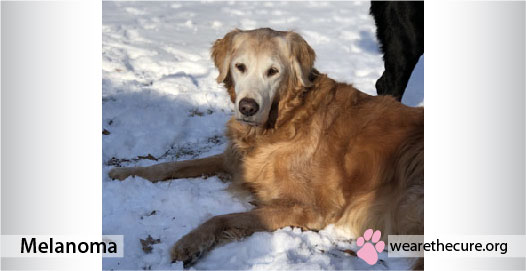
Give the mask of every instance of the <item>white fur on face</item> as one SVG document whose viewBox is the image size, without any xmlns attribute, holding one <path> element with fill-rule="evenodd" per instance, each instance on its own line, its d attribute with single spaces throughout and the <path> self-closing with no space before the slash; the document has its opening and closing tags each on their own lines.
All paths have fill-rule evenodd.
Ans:
<svg viewBox="0 0 526 271">
<path fill-rule="evenodd" d="M 254 126 L 259 126 L 265 123 L 268 119 L 272 103 L 278 92 L 280 84 L 283 79 L 286 72 L 285 65 L 281 59 L 277 51 L 277 47 L 273 48 L 254 50 L 253 46 L 243 43 L 238 49 L 231 62 L 230 67 L 236 95 L 235 108 L 235 118 Z M 259 106 L 259 110 L 252 116 L 247 117 L 239 111 L 239 102 L 244 98 L 253 98 Z M 269 74 L 269 69 L 274 69 L 275 74 Z M 244 66 L 240 70 L 239 66 Z"/>
</svg>

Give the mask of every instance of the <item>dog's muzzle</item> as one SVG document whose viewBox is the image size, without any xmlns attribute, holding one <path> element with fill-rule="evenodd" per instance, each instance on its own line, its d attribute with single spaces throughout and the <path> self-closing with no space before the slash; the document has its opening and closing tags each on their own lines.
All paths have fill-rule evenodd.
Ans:
<svg viewBox="0 0 526 271">
<path fill-rule="evenodd" d="M 244 98 L 240 100 L 239 105 L 239 112 L 245 116 L 248 117 L 250 117 L 257 113 L 259 109 L 259 105 L 254 99 L 250 98 Z"/>
</svg>

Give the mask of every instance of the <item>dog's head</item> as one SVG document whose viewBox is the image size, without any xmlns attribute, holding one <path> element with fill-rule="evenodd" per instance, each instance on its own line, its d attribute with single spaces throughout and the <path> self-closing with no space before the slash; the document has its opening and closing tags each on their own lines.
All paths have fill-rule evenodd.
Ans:
<svg viewBox="0 0 526 271">
<path fill-rule="evenodd" d="M 248 31 L 234 30 L 226 34 L 223 39 L 216 40 L 212 48 L 212 56 L 219 73 L 217 79 L 218 83 L 224 83 L 229 92 L 232 101 L 235 105 L 235 118 L 244 123 L 254 126 L 261 126 L 267 122 L 273 104 L 279 102 L 280 97 L 284 97 L 287 91 L 294 89 L 301 89 L 312 86 L 308 76 L 313 68 L 315 53 L 303 38 L 295 32 L 287 31 L 277 31 L 267 28 Z"/>
</svg>

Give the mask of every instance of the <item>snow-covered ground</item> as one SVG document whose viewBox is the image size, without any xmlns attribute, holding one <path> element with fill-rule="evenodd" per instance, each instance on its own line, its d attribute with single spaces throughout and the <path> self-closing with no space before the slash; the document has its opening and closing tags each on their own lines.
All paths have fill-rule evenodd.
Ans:
<svg viewBox="0 0 526 271">
<path fill-rule="evenodd" d="M 103 234 L 123 234 L 125 242 L 124 258 L 104 258 L 103 269 L 182 269 L 182 263 L 170 264 L 169 251 L 176 240 L 214 215 L 250 210 L 251 205 L 234 197 L 225 190 L 228 185 L 216 177 L 177 180 L 153 184 L 143 179 L 131 177 L 122 182 L 109 180 L 106 173 L 116 164 L 123 166 L 142 166 L 162 162 L 203 157 L 221 152 L 225 148 L 224 125 L 233 110 L 225 90 L 215 82 L 217 72 L 209 56 L 209 50 L 213 42 L 234 28 L 247 29 L 269 27 L 279 30 L 294 30 L 300 33 L 317 53 L 316 68 L 334 79 L 351 83 L 364 92 L 374 94 L 374 84 L 384 69 L 374 33 L 375 29 L 372 17 L 368 15 L 369 2 L 104 2 L 102 35 L 103 113 Z M 384 252 L 379 256 L 383 260 L 372 266 L 344 251 L 348 249 L 356 250 L 355 241 L 347 238 L 330 226 L 321 232 L 303 232 L 298 229 L 286 228 L 270 233 L 257 233 L 246 239 L 216 248 L 200 260 L 193 268 L 198 269 L 406 269 L 408 264 L 404 260 L 387 259 Z M 410 82 L 403 102 L 412 105 L 423 103 L 423 56 Z M 151 245 L 151 253 L 144 252 L 140 239 L 145 240 L 149 236 L 161 242 Z"/>
</svg>

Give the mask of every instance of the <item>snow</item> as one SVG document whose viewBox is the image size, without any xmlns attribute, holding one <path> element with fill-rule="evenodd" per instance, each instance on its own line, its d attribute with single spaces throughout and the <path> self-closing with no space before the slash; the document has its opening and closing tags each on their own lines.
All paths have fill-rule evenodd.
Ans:
<svg viewBox="0 0 526 271">
<path fill-rule="evenodd" d="M 366 93 L 375 94 L 374 84 L 383 71 L 382 59 L 378 51 L 373 20 L 368 14 L 369 2 L 103 2 L 102 53 L 103 101 L 103 127 L 109 134 L 103 136 L 103 234 L 123 234 L 125 243 L 124 258 L 103 258 L 103 269 L 182 269 L 182 263 L 172 264 L 169 257 L 170 247 L 182 236 L 212 216 L 248 210 L 252 208 L 248 202 L 235 197 L 225 190 L 228 185 L 216 177 L 183 179 L 153 184 L 141 178 L 129 178 L 122 182 L 109 180 L 106 173 L 117 163 L 123 166 L 144 166 L 162 162 L 197 158 L 219 153 L 225 148 L 224 125 L 232 112 L 232 106 L 226 91 L 215 82 L 217 72 L 209 56 L 209 50 L 213 42 L 234 28 L 246 29 L 269 27 L 279 30 L 294 30 L 300 33 L 317 53 L 316 68 L 334 79 L 351 83 Z M 318 233 L 287 228 L 270 233 L 266 232 L 256 233 L 248 238 L 216 248 L 200 260 L 193 268 L 203 269 L 408 269 L 407 262 L 380 254 L 381 261 L 373 266 L 344 252 L 347 248 L 356 251 L 355 242 L 331 226 Z M 423 104 L 423 56 L 410 82 L 403 102 L 412 105 Z M 152 253 L 143 252 L 140 240 L 149 236 L 162 242 L 152 245 Z M 136 158 L 154 156 L 158 161 Z"/>
</svg>

